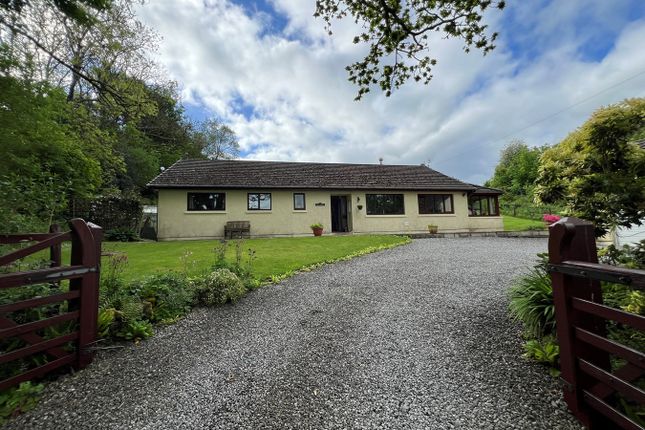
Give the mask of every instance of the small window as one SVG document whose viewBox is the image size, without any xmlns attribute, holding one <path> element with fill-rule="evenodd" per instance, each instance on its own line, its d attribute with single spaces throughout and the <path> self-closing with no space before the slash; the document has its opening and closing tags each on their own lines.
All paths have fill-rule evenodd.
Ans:
<svg viewBox="0 0 645 430">
<path fill-rule="evenodd" d="M 468 202 L 469 216 L 499 216 L 499 212 L 498 197 L 494 196 L 478 195 L 480 196 L 470 196 Z"/>
<path fill-rule="evenodd" d="M 187 193 L 187 211 L 225 211 L 225 203 L 226 197 L 225 193 Z"/>
<path fill-rule="evenodd" d="M 268 211 L 272 209 L 271 200 L 271 193 L 248 193 L 248 210 L 253 211 L 251 210 Z"/>
<path fill-rule="evenodd" d="M 294 193 L 293 196 L 294 210 L 306 210 L 306 206 L 305 195 L 304 193 Z"/>
<path fill-rule="evenodd" d="M 404 208 L 404 201 L 403 194 L 366 194 L 367 215 L 402 215 L 405 213 Z"/>
<path fill-rule="evenodd" d="M 418 196 L 419 214 L 450 214 L 454 213 L 453 204 L 453 196 L 450 194 L 443 195 L 433 194 L 419 194 Z"/>
</svg>

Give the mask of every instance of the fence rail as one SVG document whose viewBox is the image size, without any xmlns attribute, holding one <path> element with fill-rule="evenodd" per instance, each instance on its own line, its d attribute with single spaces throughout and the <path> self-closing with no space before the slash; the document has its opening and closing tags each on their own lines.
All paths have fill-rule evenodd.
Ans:
<svg viewBox="0 0 645 430">
<path fill-rule="evenodd" d="M 564 398 L 570 410 L 589 429 L 608 429 L 617 428 L 639 430 L 645 429 L 617 408 L 618 395 L 644 406 L 645 402 L 645 392 L 635 382 L 645 375 L 645 354 L 607 337 L 607 321 L 614 321 L 645 332 L 645 317 L 610 307 L 603 303 L 600 281 L 627 285 L 634 289 L 645 289 L 645 271 L 620 268 L 598 263 L 593 224 L 574 218 L 565 218 L 550 226 L 549 249 L 549 270 L 551 274 L 556 314 L 557 334 L 560 347 L 561 378 L 564 382 Z M 612 369 L 610 356 L 623 360 L 622 366 Z"/>
<path fill-rule="evenodd" d="M 19 288 L 36 284 L 48 284 L 52 293 L 43 297 L 36 297 L 0 304 L 0 344 L 3 348 L 0 358 L 0 365 L 8 369 L 9 363 L 32 358 L 37 354 L 46 354 L 46 360 L 34 361 L 38 364 L 25 366 L 0 380 L 0 391 L 29 380 L 43 376 L 64 366 L 71 365 L 78 369 L 84 368 L 91 362 L 93 355 L 89 347 L 96 339 L 98 304 L 98 294 L 101 245 L 103 233 L 99 226 L 74 218 L 70 223 L 70 231 L 62 232 L 54 225 L 50 233 L 7 235 L 0 235 L 0 244 L 35 243 L 0 257 L 0 265 L 7 273 L 0 274 L 0 294 L 11 288 Z M 23 271 L 9 271 L 8 266 L 17 261 L 49 248 L 49 267 Z M 24 318 L 25 312 L 58 303 L 62 305 L 57 312 L 32 321 L 15 321 Z M 45 329 L 70 322 L 72 327 L 68 332 L 48 337 L 41 333 Z M 62 265 L 62 242 L 71 241 L 70 265 Z M 61 280 L 70 280 L 67 292 L 61 286 Z"/>
</svg>

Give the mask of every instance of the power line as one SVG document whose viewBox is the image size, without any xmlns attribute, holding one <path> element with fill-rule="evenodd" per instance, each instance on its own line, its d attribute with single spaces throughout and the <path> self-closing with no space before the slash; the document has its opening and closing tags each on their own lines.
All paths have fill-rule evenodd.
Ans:
<svg viewBox="0 0 645 430">
<path fill-rule="evenodd" d="M 635 75 L 627 78 L 601 90 L 562 109 L 513 132 L 508 134 L 501 138 L 495 140 L 490 144 L 494 144 L 504 140 L 547 120 L 557 116 L 568 110 L 584 103 L 608 91 L 640 76 L 645 75 L 645 69 Z M 466 150 L 447 158 L 440 160 L 443 162 L 448 161 L 461 156 L 470 151 L 470 149 Z"/>
</svg>

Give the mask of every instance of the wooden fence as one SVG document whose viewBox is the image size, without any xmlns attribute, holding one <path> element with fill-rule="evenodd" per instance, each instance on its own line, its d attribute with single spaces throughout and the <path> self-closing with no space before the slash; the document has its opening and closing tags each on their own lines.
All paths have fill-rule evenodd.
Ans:
<svg viewBox="0 0 645 430">
<path fill-rule="evenodd" d="M 53 228 L 51 233 L 39 234 L 0 235 L 0 244 L 35 243 L 0 257 L 0 266 L 5 273 L 0 275 L 0 294 L 33 284 L 48 284 L 52 294 L 39 296 L 8 303 L 0 302 L 0 342 L 7 346 L 9 341 L 18 339 L 18 349 L 10 348 L 0 355 L 0 365 L 9 369 L 9 364 L 45 353 L 47 358 L 35 360 L 29 365 L 18 366 L 19 371 L 0 381 L 0 391 L 32 379 L 41 377 L 61 367 L 71 365 L 78 369 L 84 368 L 92 361 L 93 355 L 89 348 L 96 339 L 98 306 L 99 271 L 103 229 L 80 219 L 72 219 L 70 223 L 70 231 L 62 232 L 57 228 Z M 18 260 L 49 248 L 50 266 L 26 271 L 12 271 L 7 268 Z M 27 311 L 56 303 L 61 304 L 55 312 L 50 312 L 41 319 L 19 323 L 13 320 Z M 44 329 L 55 327 L 63 323 L 69 324 L 71 329 L 55 337 L 41 334 Z M 71 256 L 69 265 L 62 265 L 62 242 L 71 241 Z M 62 280 L 69 280 L 69 289 L 62 287 Z"/>
<path fill-rule="evenodd" d="M 645 271 L 627 269 L 598 263 L 593 224 L 574 218 L 564 218 L 550 227 L 549 257 L 557 324 L 557 335 L 560 346 L 561 377 L 564 382 L 564 398 L 570 410 L 589 429 L 610 429 L 615 428 L 643 430 L 642 426 L 631 419 L 618 407 L 619 396 L 645 406 L 645 392 L 635 382 L 645 375 L 645 353 L 635 350 L 607 337 L 607 321 L 613 321 L 645 332 L 645 317 L 604 305 L 600 281 L 627 285 L 634 289 L 645 290 Z M 612 370 L 612 356 L 614 365 Z"/>
</svg>

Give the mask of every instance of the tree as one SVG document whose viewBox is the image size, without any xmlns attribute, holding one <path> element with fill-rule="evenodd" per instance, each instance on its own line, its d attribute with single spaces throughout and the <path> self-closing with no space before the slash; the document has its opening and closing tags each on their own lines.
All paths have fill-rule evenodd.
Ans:
<svg viewBox="0 0 645 430">
<path fill-rule="evenodd" d="M 473 48 L 479 49 L 485 54 L 494 49 L 497 33 L 488 34 L 486 25 L 482 23 L 484 12 L 490 8 L 504 9 L 505 1 L 480 0 L 316 0 L 316 10 L 314 16 L 322 17 L 326 24 L 326 28 L 331 36 L 331 21 L 350 16 L 365 29 L 353 38 L 353 42 L 370 44 L 368 54 L 361 60 L 346 67 L 350 81 L 358 86 L 357 100 L 367 93 L 373 84 L 378 84 L 387 96 L 411 78 L 426 84 L 433 78 L 432 69 L 438 61 L 428 53 L 430 46 L 429 36 L 435 31 L 448 38 L 462 39 L 466 53 Z"/>
<path fill-rule="evenodd" d="M 106 9 L 110 6 L 111 0 L 39 0 L 51 8 L 55 8 L 61 13 L 70 18 L 78 22 L 88 22 L 92 20 L 91 14 L 90 10 L 102 10 Z M 0 11 L 6 13 L 21 14 L 25 8 L 29 7 L 34 2 L 30 0 L 0 0 Z"/>
<path fill-rule="evenodd" d="M 149 139 L 149 147 L 158 155 L 160 163 L 159 167 L 167 167 L 183 157 L 197 158 L 204 157 L 202 153 L 203 145 L 203 140 L 198 138 L 199 133 L 195 131 L 193 125 L 185 118 L 183 106 L 178 102 L 179 96 L 176 83 L 171 82 L 146 85 L 147 97 L 155 103 L 158 109 L 152 114 L 141 116 L 136 127 Z"/>
<path fill-rule="evenodd" d="M 645 217 L 645 151 L 633 142 L 645 132 L 645 98 L 623 100 L 625 101 L 598 110 L 579 128 L 570 134 L 559 144 L 545 151 L 541 158 L 536 193 L 537 199 L 547 203 L 564 199 L 571 214 L 591 221 L 595 224 L 597 234 L 602 235 L 612 227 L 636 224 L 640 225 Z"/>
<path fill-rule="evenodd" d="M 3 39 L 13 50 L 12 55 L 22 61 L 33 63 L 34 76 L 22 76 L 37 81 L 45 80 L 56 86 L 66 89 L 68 102 L 77 99 L 87 104 L 97 102 L 118 107 L 126 111 L 146 110 L 146 100 L 141 99 L 140 82 L 152 80 L 156 75 L 155 64 L 148 58 L 148 52 L 155 49 L 157 38 L 156 34 L 139 22 L 134 11 L 132 0 L 97 1 L 104 6 L 85 9 L 86 19 L 77 19 L 60 10 L 52 1 L 26 3 L 17 14 L 0 13 L 0 30 L 9 30 Z M 78 2 L 70 1 L 58 2 L 72 5 Z"/>
<path fill-rule="evenodd" d="M 529 148 L 522 140 L 515 140 L 510 143 L 501 151 L 500 160 L 495 169 L 494 175 L 485 185 L 504 190 L 506 193 L 518 196 L 523 195 L 531 195 L 538 175 L 539 158 L 545 148 Z"/>
<path fill-rule="evenodd" d="M 232 129 L 215 119 L 210 119 L 205 121 L 200 125 L 195 137 L 197 141 L 202 142 L 203 154 L 209 158 L 214 160 L 223 159 L 233 159 L 239 157 L 240 149 L 238 141 L 234 131 Z"/>
<path fill-rule="evenodd" d="M 0 74 L 0 128 L 0 154 L 0 194 L 4 198 L 0 212 L 0 229 L 6 231 L 17 231 L 23 228 L 45 228 L 62 213 L 69 198 L 91 196 L 101 184 L 101 166 L 92 155 L 94 145 L 79 136 L 72 124 L 77 116 L 62 91 L 45 84 L 33 84 Z"/>
<path fill-rule="evenodd" d="M 504 194 L 500 197 L 500 205 L 503 212 L 515 216 L 537 219 L 547 212 L 560 211 L 560 204 L 543 207 L 536 204 L 534 198 L 535 181 L 538 175 L 539 159 L 546 147 L 530 147 L 520 140 L 510 142 L 501 152 L 500 159 L 493 176 L 485 185 L 503 190 Z"/>
</svg>

